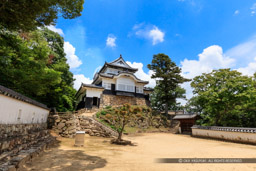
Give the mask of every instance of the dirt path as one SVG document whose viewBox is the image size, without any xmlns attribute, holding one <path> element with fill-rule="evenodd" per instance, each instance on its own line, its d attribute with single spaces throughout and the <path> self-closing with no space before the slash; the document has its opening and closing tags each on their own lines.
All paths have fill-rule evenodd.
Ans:
<svg viewBox="0 0 256 171">
<path fill-rule="evenodd" d="M 156 158 L 184 158 L 188 157 L 195 158 L 256 158 L 256 146 L 250 145 L 238 144 L 219 141 L 195 138 L 185 135 L 180 135 L 165 133 L 150 133 L 137 136 L 127 136 L 124 138 L 135 142 L 136 146 L 122 146 L 112 145 L 109 143 L 110 139 L 95 137 L 90 137 L 86 136 L 85 141 L 85 147 L 73 147 L 74 141 L 75 140 L 62 138 L 59 146 L 51 149 L 42 156 L 37 158 L 32 164 L 28 164 L 26 170 L 71 170 L 73 171 L 78 170 L 117 171 L 128 171 L 132 170 L 139 171 L 171 170 L 184 171 L 194 170 L 199 171 L 237 171 L 256 170 L 256 164 L 163 164 L 154 162 Z"/>
</svg>

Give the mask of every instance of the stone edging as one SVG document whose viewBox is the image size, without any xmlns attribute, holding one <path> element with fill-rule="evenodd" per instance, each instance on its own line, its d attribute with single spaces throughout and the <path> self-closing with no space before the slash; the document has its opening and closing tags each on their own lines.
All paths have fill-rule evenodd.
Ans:
<svg viewBox="0 0 256 171">
<path fill-rule="evenodd" d="M 100 122 L 96 119 L 96 115 L 95 113 L 92 117 L 92 118 L 96 123 L 101 125 L 105 130 L 111 132 L 111 134 L 117 137 L 118 135 L 117 131 L 107 126 Z"/>
</svg>

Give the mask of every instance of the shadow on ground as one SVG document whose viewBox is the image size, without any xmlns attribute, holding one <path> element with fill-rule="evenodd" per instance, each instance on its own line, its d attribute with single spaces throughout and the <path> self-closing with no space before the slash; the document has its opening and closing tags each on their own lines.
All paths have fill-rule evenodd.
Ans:
<svg viewBox="0 0 256 171">
<path fill-rule="evenodd" d="M 28 163 L 24 166 L 24 170 L 41 170 L 45 171 L 50 170 L 62 171 L 79 170 L 93 170 L 97 168 L 104 168 L 107 162 L 106 160 L 100 157 L 87 155 L 84 151 L 80 150 L 66 150 L 60 149 L 58 148 L 60 143 L 61 142 L 57 142 L 57 143 L 47 150 L 40 156 L 35 158 L 32 162 Z"/>
</svg>

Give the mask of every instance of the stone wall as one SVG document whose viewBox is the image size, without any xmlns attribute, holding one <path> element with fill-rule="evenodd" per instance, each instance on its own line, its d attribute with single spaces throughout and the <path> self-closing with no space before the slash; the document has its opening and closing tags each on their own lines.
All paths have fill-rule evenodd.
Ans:
<svg viewBox="0 0 256 171">
<path fill-rule="evenodd" d="M 119 96 L 103 94 L 101 96 L 100 104 L 100 108 L 102 108 L 108 106 L 117 106 L 124 105 L 122 104 L 128 103 L 132 105 L 139 105 L 143 106 L 147 105 L 146 99 L 145 98 L 133 97 L 123 96 Z"/>
<path fill-rule="evenodd" d="M 26 146 L 33 143 L 38 140 L 38 138 L 47 136 L 48 131 L 46 130 L 47 126 L 46 124 L 1 124 L 0 127 L 0 138 L 1 136 L 0 143 L 0 153 L 2 153 L 5 151 L 9 151 L 13 149 L 19 145 L 23 145 Z"/>
<path fill-rule="evenodd" d="M 118 136 L 117 135 L 117 133 L 113 130 L 102 124 L 96 120 L 94 118 L 82 115 L 54 115 L 49 117 L 49 124 L 52 125 L 52 129 L 61 136 L 64 137 L 70 138 L 74 138 L 76 131 L 85 131 L 85 133 L 90 135 L 91 136 L 110 137 Z"/>
<path fill-rule="evenodd" d="M 38 143 L 42 143 L 49 140 L 50 138 L 51 140 L 50 135 L 47 129 L 47 124 L 46 123 L 42 124 L 0 124 L 0 166 L 4 164 L 5 163 L 10 163 L 12 158 L 18 155 L 21 151 L 28 150 L 32 147 L 37 145 Z"/>
</svg>

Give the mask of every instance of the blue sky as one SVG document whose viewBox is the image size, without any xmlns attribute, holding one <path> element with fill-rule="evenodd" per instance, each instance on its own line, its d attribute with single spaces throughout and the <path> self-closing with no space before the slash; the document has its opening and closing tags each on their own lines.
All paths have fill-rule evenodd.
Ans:
<svg viewBox="0 0 256 171">
<path fill-rule="evenodd" d="M 73 73 L 76 79 L 75 86 L 77 89 L 82 82 L 89 83 L 92 78 L 96 68 L 103 65 L 105 61 L 109 62 L 119 57 L 120 54 L 135 67 L 139 68 L 138 76 L 142 79 L 150 80 L 150 86 L 154 86 L 154 80 L 149 79 L 152 72 L 147 69 L 146 65 L 150 63 L 154 54 L 161 53 L 165 53 L 182 68 L 184 76 L 191 78 L 204 72 L 209 72 L 213 69 L 226 68 L 236 69 L 240 71 L 244 74 L 250 75 L 256 71 L 256 0 L 173 0 L 139 0 L 135 1 L 127 0 L 86 0 L 84 4 L 84 9 L 81 17 L 72 20 L 58 19 L 56 26 L 50 26 L 51 29 L 61 33 L 65 41 L 65 51 Z M 191 97 L 191 90 L 188 84 L 183 85 L 188 91 L 188 96 Z"/>
</svg>

